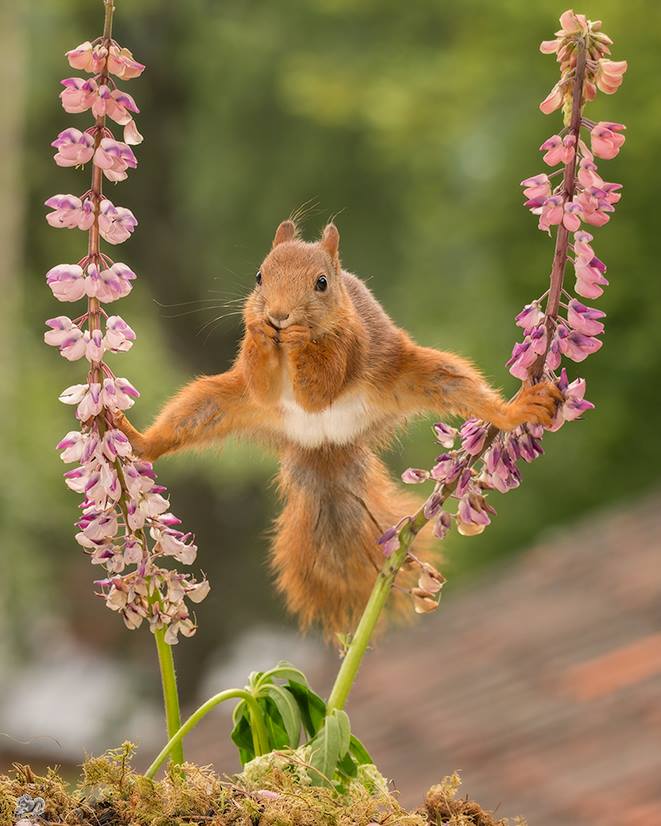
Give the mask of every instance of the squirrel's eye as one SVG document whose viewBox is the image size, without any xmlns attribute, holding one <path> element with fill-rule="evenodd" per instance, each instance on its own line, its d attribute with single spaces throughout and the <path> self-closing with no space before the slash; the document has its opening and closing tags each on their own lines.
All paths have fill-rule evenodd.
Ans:
<svg viewBox="0 0 661 826">
<path fill-rule="evenodd" d="M 326 276 L 320 275 L 317 279 L 315 286 L 316 291 L 325 292 L 328 286 L 328 282 Z"/>
<path fill-rule="evenodd" d="M 257 285 L 261 285 L 262 283 L 262 275 L 261 271 L 258 271 L 256 275 L 256 283 Z"/>
</svg>

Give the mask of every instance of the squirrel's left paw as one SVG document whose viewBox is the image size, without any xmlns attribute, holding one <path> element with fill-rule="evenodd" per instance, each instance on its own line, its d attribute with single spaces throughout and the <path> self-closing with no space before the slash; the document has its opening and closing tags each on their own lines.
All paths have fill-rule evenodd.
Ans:
<svg viewBox="0 0 661 826">
<path fill-rule="evenodd" d="M 538 424 L 548 427 L 552 422 L 559 403 L 562 399 L 562 395 L 559 389 L 553 384 L 549 382 L 542 382 L 537 384 L 524 386 L 516 398 L 509 406 L 509 414 L 511 429 L 523 423 Z"/>
<path fill-rule="evenodd" d="M 280 330 L 279 336 L 280 344 L 286 347 L 295 348 L 304 346 L 311 342 L 312 338 L 310 327 L 303 325 L 291 325 Z"/>
</svg>

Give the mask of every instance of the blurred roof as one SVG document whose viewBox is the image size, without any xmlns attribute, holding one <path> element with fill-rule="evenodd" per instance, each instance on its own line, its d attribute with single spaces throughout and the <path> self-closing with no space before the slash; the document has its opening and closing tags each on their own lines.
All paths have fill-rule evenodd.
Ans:
<svg viewBox="0 0 661 826">
<path fill-rule="evenodd" d="M 369 656 L 348 708 L 354 731 L 363 739 L 382 771 L 396 782 L 405 804 L 419 804 L 427 787 L 455 769 L 462 770 L 464 792 L 502 815 L 523 815 L 535 826 L 659 826 L 661 818 L 661 494 L 657 494 L 607 513 L 595 513 L 573 528 L 549 536 L 508 565 L 463 592 L 451 594 L 436 615 L 381 641 Z M 192 735 L 187 757 L 229 769 L 235 767 L 225 739 L 211 723 Z M 329 660 L 308 675 L 319 692 L 327 692 L 336 664 Z"/>
</svg>

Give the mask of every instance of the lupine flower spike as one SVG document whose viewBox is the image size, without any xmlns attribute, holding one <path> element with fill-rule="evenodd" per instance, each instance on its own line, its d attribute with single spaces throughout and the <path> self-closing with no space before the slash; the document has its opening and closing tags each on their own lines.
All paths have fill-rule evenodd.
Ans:
<svg viewBox="0 0 661 826">
<path fill-rule="evenodd" d="M 66 52 L 70 66 L 91 76 L 65 78 L 60 98 L 66 113 L 91 113 L 95 122 L 83 131 L 73 127 L 63 130 L 53 142 L 55 163 L 63 167 L 81 167 L 91 162 L 91 188 L 79 195 L 58 193 L 46 201 L 50 226 L 87 232 L 87 253 L 76 263 L 55 265 L 45 276 L 55 298 L 66 303 L 87 302 L 83 311 L 48 319 L 44 340 L 69 361 L 84 359 L 88 364 L 85 381 L 64 389 L 59 400 L 73 407 L 77 425 L 57 446 L 63 461 L 76 466 L 64 474 L 67 486 L 83 497 L 76 539 L 94 565 L 106 571 L 95 583 L 108 608 L 119 613 L 130 630 L 146 622 L 154 633 L 165 628 L 165 642 L 176 644 L 179 633 L 190 637 L 197 628 L 186 601 L 199 603 L 209 591 L 209 583 L 161 564 L 169 557 L 186 566 L 194 562 L 197 550 L 192 535 L 179 530 L 180 521 L 171 513 L 166 489 L 158 483 L 152 465 L 135 456 L 125 435 L 114 426 L 116 415 L 132 406 L 140 394 L 126 378 L 117 377 L 106 361 L 108 354 L 124 353 L 132 347 L 136 337 L 130 325 L 119 315 L 108 315 L 104 306 L 130 294 L 136 275 L 127 264 L 113 261 L 101 248 L 101 240 L 115 246 L 129 239 L 138 222 L 129 208 L 117 206 L 102 194 L 103 180 L 123 181 L 138 162 L 131 147 L 143 141 L 132 117 L 140 111 L 132 96 L 119 88 L 114 78 L 126 81 L 140 76 L 145 67 L 125 48 L 106 35 Z M 123 140 L 117 140 L 107 122 L 108 118 L 123 127 Z"/>
<path fill-rule="evenodd" d="M 605 313 L 582 302 L 600 297 L 608 283 L 605 263 L 593 252 L 593 235 L 585 227 L 598 228 L 609 222 L 620 199 L 621 184 L 604 181 L 595 159 L 614 159 L 625 142 L 623 123 L 590 120 L 584 116 L 585 104 L 594 99 L 599 91 L 612 95 L 620 86 L 628 63 L 609 59 L 611 39 L 601 31 L 601 23 L 569 10 L 560 15 L 561 27 L 554 39 L 541 43 L 541 53 L 556 55 L 561 77 L 539 106 L 546 115 L 562 109 L 563 127 L 541 143 L 542 161 L 554 170 L 539 172 L 521 181 L 526 206 L 538 219 L 538 228 L 548 234 L 556 233 L 549 290 L 525 306 L 514 321 L 523 332 L 523 340 L 515 344 L 508 365 L 510 373 L 526 384 L 544 379 L 556 383 L 563 400 L 549 429 L 553 432 L 595 406 L 585 399 L 585 379 L 569 380 L 562 360 L 581 362 L 601 348 Z M 434 535 L 443 539 L 454 522 L 460 535 L 483 533 L 495 511 L 486 498 L 493 489 L 503 493 L 518 487 L 521 481 L 520 462 L 533 462 L 542 452 L 543 426 L 523 425 L 507 434 L 474 419 L 466 421 L 458 432 L 442 423 L 433 426 L 437 440 L 445 449 L 431 469 L 408 469 L 401 478 L 410 485 L 434 481 L 434 489 L 421 510 L 387 531 L 381 543 L 385 553 L 406 547 L 425 522 L 435 520 Z M 421 580 L 411 593 L 416 612 L 435 608 L 440 587 L 435 592 L 429 572 L 421 567 Z M 574 296 L 563 284 L 568 261 L 575 275 Z M 457 434 L 462 445 L 452 450 Z M 456 503 L 454 510 L 447 507 L 453 499 Z"/>
</svg>

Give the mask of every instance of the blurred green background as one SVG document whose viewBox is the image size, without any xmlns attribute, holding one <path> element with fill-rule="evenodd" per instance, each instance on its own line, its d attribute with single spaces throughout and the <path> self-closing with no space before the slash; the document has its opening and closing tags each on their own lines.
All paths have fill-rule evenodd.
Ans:
<svg viewBox="0 0 661 826">
<path fill-rule="evenodd" d="M 439 0 L 334 0 L 263 2 L 117 0 L 115 37 L 148 67 L 142 78 L 125 85 L 143 110 L 136 120 L 146 141 L 136 149 L 140 164 L 125 183 L 106 189 L 115 203 L 130 207 L 141 222 L 133 238 L 115 252 L 141 277 L 118 311 L 138 332 L 137 346 L 112 364 L 143 392 L 132 419 L 145 426 L 171 392 L 195 374 L 226 370 L 242 333 L 233 301 L 247 293 L 278 222 L 304 203 L 310 205 L 303 232 L 314 238 L 329 216 L 337 216 L 344 266 L 366 279 L 391 316 L 421 342 L 469 355 L 509 394 L 517 386 L 504 367 L 517 333 L 512 315 L 545 289 L 553 247 L 521 204 L 519 180 L 543 170 L 538 146 L 559 127 L 559 116 L 543 117 L 536 107 L 558 76 L 554 58 L 539 54 L 538 41 L 551 37 L 563 6 L 554 0 L 444 3 Z M 84 378 L 81 363 L 71 365 L 43 343 L 44 319 L 63 312 L 44 283 L 44 274 L 53 264 L 78 260 L 86 240 L 81 233 L 48 228 L 43 201 L 54 193 L 85 191 L 89 173 L 55 167 L 49 143 L 66 125 L 88 126 L 88 115 L 65 115 L 58 102 L 59 79 L 71 75 L 63 52 L 100 32 L 103 4 L 89 0 L 37 0 L 3 5 L 0 15 L 3 62 L 2 208 L 2 406 L 4 482 L 1 497 L 3 651 L 14 668 L 34 654 L 34 628 L 42 617 L 62 623 L 78 640 L 140 665 L 152 656 L 147 632 L 129 633 L 92 593 L 93 571 L 72 538 L 79 498 L 66 489 L 54 445 L 72 425 L 71 410 L 56 401 L 61 389 Z M 547 457 L 526 470 L 522 488 L 495 503 L 500 515 L 483 537 L 448 539 L 445 566 L 450 589 L 594 507 L 637 495 L 657 482 L 661 445 L 655 437 L 661 360 L 661 284 L 658 274 L 657 166 L 661 103 L 658 86 L 661 5 L 640 0 L 590 2 L 579 7 L 591 17 L 603 17 L 616 44 L 613 57 L 631 61 L 622 89 L 614 98 L 600 96 L 589 117 L 627 123 L 625 151 L 601 167 L 607 179 L 624 183 L 624 198 L 611 225 L 596 231 L 595 248 L 608 265 L 611 285 L 598 305 L 608 313 L 604 348 L 572 373 L 585 376 L 597 411 L 546 440 Z M 212 594 L 197 612 L 201 630 L 177 649 L 185 695 L 190 696 L 215 651 L 255 624 L 287 622 L 266 570 L 267 531 L 277 508 L 272 484 L 275 460 L 257 447 L 229 444 L 224 450 L 164 459 L 157 468 L 171 492 L 174 510 L 199 537 L 199 564 L 213 582 Z M 387 457 L 395 474 L 411 465 L 428 465 L 436 452 L 427 421 L 405 432 Z"/>
</svg>

